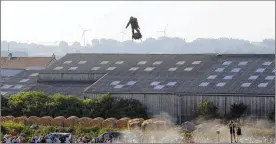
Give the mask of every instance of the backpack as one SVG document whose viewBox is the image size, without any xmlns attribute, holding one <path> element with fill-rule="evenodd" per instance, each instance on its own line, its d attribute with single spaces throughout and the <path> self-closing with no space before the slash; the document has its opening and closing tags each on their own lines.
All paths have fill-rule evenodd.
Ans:
<svg viewBox="0 0 276 144">
<path fill-rule="evenodd" d="M 242 135 L 241 130 L 242 129 L 238 127 L 237 131 L 237 135 Z"/>
</svg>

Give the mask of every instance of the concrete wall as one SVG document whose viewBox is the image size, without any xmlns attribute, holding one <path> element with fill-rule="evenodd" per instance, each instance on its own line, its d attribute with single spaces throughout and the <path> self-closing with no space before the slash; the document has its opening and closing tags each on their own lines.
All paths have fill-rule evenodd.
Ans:
<svg viewBox="0 0 276 144">
<path fill-rule="evenodd" d="M 45 81 L 49 82 L 50 81 L 83 81 L 81 82 L 90 81 L 95 81 L 104 76 L 104 74 L 85 73 L 40 73 L 38 76 L 38 77 L 37 81 L 41 82 Z"/>
<path fill-rule="evenodd" d="M 179 121 L 183 122 L 192 118 L 192 115 L 196 108 L 199 103 L 204 100 L 213 102 L 219 109 L 219 115 L 223 116 L 230 111 L 230 108 L 233 103 L 238 103 L 242 102 L 248 106 L 247 110 L 246 115 L 256 118 L 263 118 L 268 116 L 268 114 L 274 110 L 274 103 L 275 101 L 274 96 L 262 96 L 258 95 L 254 96 L 247 96 L 239 95 L 231 96 L 223 95 L 219 96 L 201 95 L 179 95 L 179 96 L 172 94 L 111 94 L 111 96 L 127 99 L 132 98 L 138 100 L 148 108 L 148 112 L 150 116 L 159 115 L 163 112 L 168 113 L 172 118 L 173 122 L 179 122 Z M 85 94 L 90 98 L 97 98 L 103 94 Z M 165 116 L 160 115 L 164 118 Z M 181 119 L 180 117 L 181 114 Z"/>
</svg>

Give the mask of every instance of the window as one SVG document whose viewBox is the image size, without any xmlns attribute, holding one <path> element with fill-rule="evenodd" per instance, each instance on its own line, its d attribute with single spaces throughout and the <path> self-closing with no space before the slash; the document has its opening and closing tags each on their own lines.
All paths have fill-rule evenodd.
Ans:
<svg viewBox="0 0 276 144">
<path fill-rule="evenodd" d="M 217 87 L 221 87 L 225 86 L 225 83 L 217 83 L 216 87 L 217 85 Z"/>
<path fill-rule="evenodd" d="M 161 61 L 157 61 L 152 64 L 154 65 L 159 65 L 163 62 Z"/>
<path fill-rule="evenodd" d="M 179 61 L 175 64 L 178 65 L 182 65 L 186 62 L 184 61 Z"/>
<path fill-rule="evenodd" d="M 139 65 L 143 65 L 147 63 L 147 61 L 141 61 L 137 64 Z"/>
<path fill-rule="evenodd" d="M 252 75 L 254 76 L 251 76 L 247 79 L 250 80 L 254 80 L 258 78 L 258 76 L 256 75 Z"/>
<path fill-rule="evenodd" d="M 120 82 L 121 81 L 114 81 L 109 85 L 118 85 Z"/>
<path fill-rule="evenodd" d="M 153 88 L 155 89 L 160 89 L 164 88 L 164 85 L 158 85 Z"/>
<path fill-rule="evenodd" d="M 63 69 L 63 67 L 56 67 L 52 70 L 59 70 Z"/>
<path fill-rule="evenodd" d="M 192 67 L 188 67 L 183 70 L 185 71 L 192 71 L 193 68 Z"/>
<path fill-rule="evenodd" d="M 248 87 L 252 84 L 250 83 L 244 83 L 240 86 L 243 87 Z"/>
<path fill-rule="evenodd" d="M 109 67 L 105 70 L 109 70 L 110 71 L 115 69 L 117 67 Z"/>
<path fill-rule="evenodd" d="M 0 88 L 5 89 L 7 89 L 13 86 L 11 85 L 5 84 Z"/>
<path fill-rule="evenodd" d="M 261 83 L 257 86 L 260 87 L 265 87 L 269 84 L 267 83 Z"/>
<path fill-rule="evenodd" d="M 69 64 L 73 61 L 66 61 L 62 64 Z"/>
<path fill-rule="evenodd" d="M 175 71 L 179 68 L 173 67 L 171 68 L 169 68 L 168 71 Z"/>
<path fill-rule="evenodd" d="M 125 85 L 117 85 L 113 88 L 117 89 L 121 88 Z"/>
<path fill-rule="evenodd" d="M 6 92 L 2 92 L 1 90 L 1 95 L 6 95 L 8 93 Z"/>
<path fill-rule="evenodd" d="M 139 69 L 139 67 L 133 67 L 128 70 L 130 71 L 135 71 Z"/>
<path fill-rule="evenodd" d="M 235 68 L 230 71 L 232 72 L 239 72 L 241 68 Z"/>
<path fill-rule="evenodd" d="M 206 79 L 215 79 L 217 76 L 218 75 L 211 75 Z"/>
<path fill-rule="evenodd" d="M 268 61 L 267 61 L 262 64 L 264 65 L 271 65 L 272 62 Z"/>
<path fill-rule="evenodd" d="M 259 68 L 255 71 L 259 73 L 260 73 L 264 72 L 265 68 Z"/>
<path fill-rule="evenodd" d="M 240 61 L 238 65 L 247 65 L 248 62 L 246 61 L 242 61 L 241 63 Z"/>
<path fill-rule="evenodd" d="M 130 81 L 125 85 L 131 86 L 135 84 L 137 82 L 135 81 Z"/>
<path fill-rule="evenodd" d="M 200 64 L 202 62 L 200 61 L 195 61 L 191 64 Z"/>
<path fill-rule="evenodd" d="M 67 70 L 75 70 L 79 67 L 71 67 Z"/>
<path fill-rule="evenodd" d="M 166 86 L 173 86 L 178 82 L 170 82 L 166 84 L 168 85 Z"/>
<path fill-rule="evenodd" d="M 218 68 L 214 71 L 217 72 L 223 72 L 225 68 Z"/>
<path fill-rule="evenodd" d="M 226 61 L 221 65 L 230 65 L 232 62 L 233 61 Z"/>
<path fill-rule="evenodd" d="M 268 76 L 264 79 L 267 80 L 273 80 L 275 76 Z"/>
<path fill-rule="evenodd" d="M 36 76 L 40 73 L 34 73 L 29 76 Z"/>
<path fill-rule="evenodd" d="M 84 64 L 88 61 L 79 61 L 78 64 Z"/>
<path fill-rule="evenodd" d="M 123 61 L 118 61 L 114 64 L 123 64 L 125 62 Z"/>
<path fill-rule="evenodd" d="M 18 82 L 20 83 L 24 83 L 30 80 L 28 79 L 23 79 Z"/>
<path fill-rule="evenodd" d="M 198 86 L 205 87 L 210 83 L 208 82 L 203 82 Z"/>
<path fill-rule="evenodd" d="M 155 86 L 159 84 L 160 82 L 155 81 L 151 83 L 150 86 Z"/>
<path fill-rule="evenodd" d="M 99 67 L 94 67 L 90 70 L 96 71 L 94 70 L 99 70 L 101 68 Z"/>
<path fill-rule="evenodd" d="M 226 76 L 222 79 L 229 80 L 233 78 L 233 75 L 229 75 L 227 76 Z"/>
<path fill-rule="evenodd" d="M 99 64 L 108 64 L 110 62 L 108 61 L 103 61 Z"/>
<path fill-rule="evenodd" d="M 18 85 L 20 84 L 16 85 L 15 84 L 14 89 L 20 89 L 24 86 L 22 85 Z"/>
<path fill-rule="evenodd" d="M 153 67 L 147 67 L 147 68 L 143 70 L 145 71 L 151 71 L 155 68 Z"/>
</svg>

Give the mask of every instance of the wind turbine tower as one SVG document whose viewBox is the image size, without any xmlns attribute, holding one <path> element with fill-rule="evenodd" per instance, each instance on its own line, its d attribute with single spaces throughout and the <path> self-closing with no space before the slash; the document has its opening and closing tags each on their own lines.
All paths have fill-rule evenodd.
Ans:
<svg viewBox="0 0 276 144">
<path fill-rule="evenodd" d="M 122 34 L 120 35 L 122 35 L 122 43 L 124 39 L 124 35 L 128 35 L 123 31 L 125 30 L 123 26 L 122 28 L 122 31 L 116 35 Z"/>
</svg>

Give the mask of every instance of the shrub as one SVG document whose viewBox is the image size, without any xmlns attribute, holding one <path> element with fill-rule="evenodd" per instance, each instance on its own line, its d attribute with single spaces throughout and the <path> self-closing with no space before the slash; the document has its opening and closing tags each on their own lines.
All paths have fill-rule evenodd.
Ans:
<svg viewBox="0 0 276 144">
<path fill-rule="evenodd" d="M 238 104 L 232 104 L 230 110 L 230 116 L 233 118 L 239 118 L 243 115 L 247 108 L 247 105 L 243 104 L 244 103 L 240 103 Z"/>
<path fill-rule="evenodd" d="M 195 114 L 196 117 L 202 117 L 208 120 L 208 119 L 212 119 L 217 117 L 218 115 L 218 108 L 211 102 L 205 101 L 200 102 L 197 106 L 197 108 L 194 114 Z"/>
</svg>

